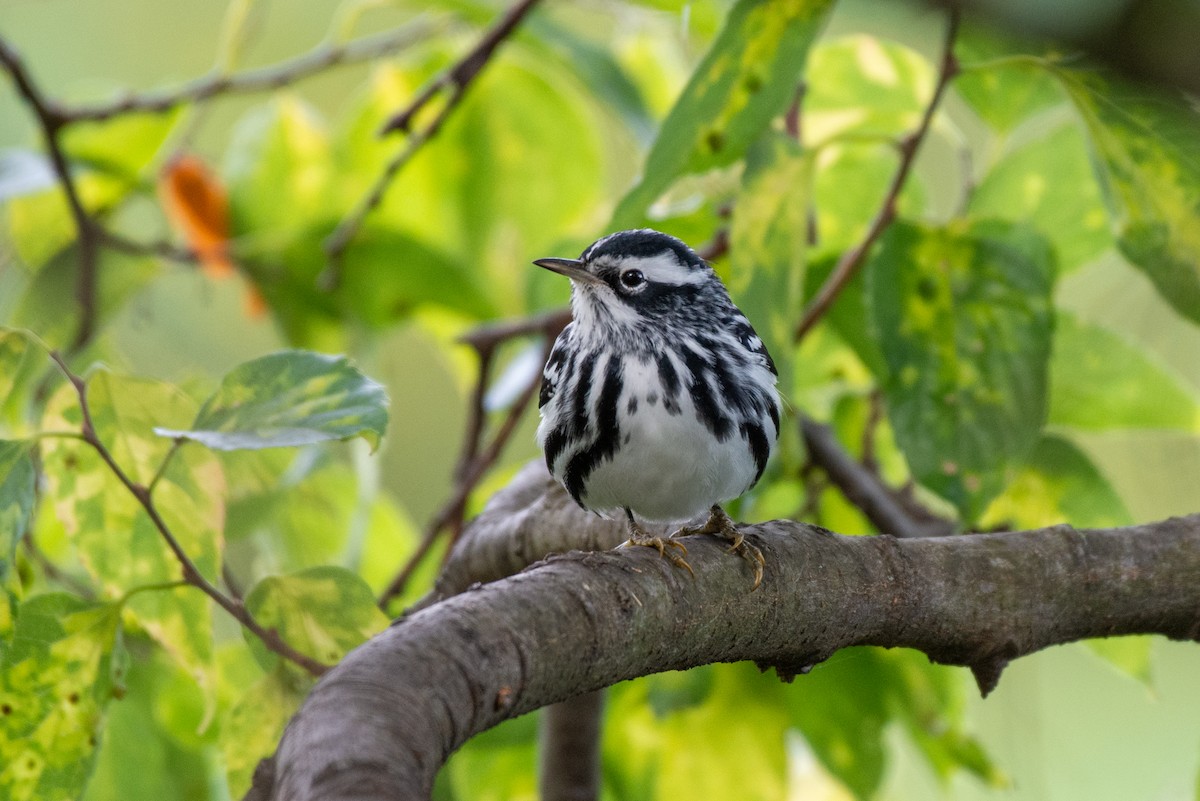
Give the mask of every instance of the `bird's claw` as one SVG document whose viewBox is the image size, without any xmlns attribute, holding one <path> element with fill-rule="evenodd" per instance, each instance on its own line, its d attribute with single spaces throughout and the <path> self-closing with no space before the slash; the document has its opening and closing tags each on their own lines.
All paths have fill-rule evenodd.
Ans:
<svg viewBox="0 0 1200 801">
<path fill-rule="evenodd" d="M 684 544 L 669 538 L 649 534 L 640 528 L 631 530 L 629 539 L 622 546 L 640 546 L 654 548 L 661 557 L 666 559 L 676 566 L 687 570 L 695 578 L 695 573 L 685 558 L 688 550 Z M 668 551 L 668 547 L 682 552 Z"/>
<path fill-rule="evenodd" d="M 754 582 L 751 591 L 756 590 L 762 583 L 766 561 L 760 549 L 746 540 L 733 521 L 720 506 L 714 506 L 707 521 L 702 526 L 681 528 L 673 534 L 671 538 L 701 534 L 709 534 L 718 536 L 731 542 L 726 553 L 736 553 L 750 563 L 755 572 Z"/>
</svg>

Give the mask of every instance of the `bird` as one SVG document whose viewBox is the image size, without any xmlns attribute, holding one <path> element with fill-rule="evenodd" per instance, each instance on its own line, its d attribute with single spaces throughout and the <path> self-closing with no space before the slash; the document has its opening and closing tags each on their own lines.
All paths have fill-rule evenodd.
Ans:
<svg viewBox="0 0 1200 801">
<path fill-rule="evenodd" d="M 750 562 L 755 572 L 753 590 L 760 586 L 766 563 L 760 549 L 745 539 L 720 504 L 742 495 L 760 480 L 779 437 L 781 408 L 776 367 L 764 343 L 710 265 L 680 239 L 648 228 L 614 232 L 595 241 L 577 258 L 538 258 L 532 263 L 570 279 L 572 319 L 555 340 L 542 373 L 537 440 L 549 471 L 579 506 L 607 518 L 624 517 L 629 535 L 624 546 L 648 546 L 694 576 L 681 536 L 712 533 L 729 541 L 730 549 Z M 639 521 L 677 524 L 681 527 L 666 538 L 649 533 Z M 707 521 L 697 527 L 684 525 L 707 511 Z"/>
</svg>

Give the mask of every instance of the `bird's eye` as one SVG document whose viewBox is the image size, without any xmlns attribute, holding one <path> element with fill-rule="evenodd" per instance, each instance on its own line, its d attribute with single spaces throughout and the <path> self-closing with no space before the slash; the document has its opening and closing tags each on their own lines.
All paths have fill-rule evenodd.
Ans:
<svg viewBox="0 0 1200 801">
<path fill-rule="evenodd" d="M 645 283 L 645 278 L 641 271 L 634 269 L 625 271 L 621 274 L 620 279 L 621 283 L 628 288 L 635 288 Z"/>
</svg>

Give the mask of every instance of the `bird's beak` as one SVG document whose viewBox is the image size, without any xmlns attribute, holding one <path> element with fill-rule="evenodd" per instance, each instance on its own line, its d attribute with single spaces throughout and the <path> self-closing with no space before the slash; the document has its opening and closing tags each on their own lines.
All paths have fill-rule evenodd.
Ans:
<svg viewBox="0 0 1200 801">
<path fill-rule="evenodd" d="M 532 261 L 536 265 L 576 281 L 598 285 L 604 285 L 604 281 L 591 273 L 584 269 L 580 260 L 559 258 L 543 258 Z"/>
</svg>

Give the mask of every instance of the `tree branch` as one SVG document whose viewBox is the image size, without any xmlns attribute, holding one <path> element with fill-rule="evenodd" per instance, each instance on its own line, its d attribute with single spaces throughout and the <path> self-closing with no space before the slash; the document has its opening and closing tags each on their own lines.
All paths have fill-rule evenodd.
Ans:
<svg viewBox="0 0 1200 801">
<path fill-rule="evenodd" d="M 70 347 L 70 351 L 77 351 L 90 341 L 95 331 L 97 312 L 97 282 L 98 240 L 96 227 L 84 207 L 60 140 L 61 131 L 68 121 L 63 109 L 44 96 L 34 82 L 18 52 L 5 40 L 0 37 L 0 60 L 12 78 L 18 92 L 37 120 L 52 167 L 64 194 L 77 231 L 79 246 L 79 270 L 76 286 L 76 297 L 80 310 L 79 326 Z"/>
<path fill-rule="evenodd" d="M 803 524 L 780 521 L 743 528 L 768 558 L 764 585 L 752 594 L 750 568 L 711 536 L 686 538 L 695 579 L 646 548 L 555 556 L 514 577 L 479 586 L 411 615 L 352 653 L 320 681 L 286 731 L 275 758 L 261 767 L 248 799 L 428 798 L 435 773 L 451 752 L 475 734 L 516 715 L 633 677 L 714 662 L 752 660 L 790 680 L 845 646 L 915 647 L 941 663 L 970 666 L 986 694 L 1010 660 L 1045 647 L 1089 637 L 1156 632 L 1177 639 L 1200 639 L 1200 514 L 1122 529 L 1077 531 L 1065 525 L 1025 532 L 932 538 L 846 537 Z M 553 498 L 538 490 L 540 476 L 522 473 L 493 506 L 518 506 L 530 497 L 542 509 L 539 526 L 547 531 L 575 529 L 590 518 L 558 491 Z M 497 539 L 513 532 L 506 516 L 494 516 Z"/>
<path fill-rule="evenodd" d="M 341 43 L 326 42 L 299 56 L 272 65 L 235 74 L 211 73 L 172 89 L 157 90 L 140 94 L 128 94 L 111 102 L 63 109 L 60 116 L 64 122 L 103 121 L 128 113 L 163 113 L 185 103 L 204 101 L 216 96 L 268 91 L 290 85 L 334 66 L 367 61 L 397 52 L 428 38 L 437 29 L 431 23 L 420 21 L 410 26 L 391 30 Z"/>
<path fill-rule="evenodd" d="M 956 6 L 947 10 L 948 18 L 939 74 L 930 100 L 916 129 L 899 143 L 900 162 L 879 209 L 861 240 L 852 248 L 844 253 L 804 313 L 794 332 L 794 341 L 799 341 L 819 322 L 845 286 L 863 264 L 870 250 L 894 220 L 899 196 L 908 178 L 921 143 L 929 130 L 934 114 L 939 106 L 948 85 L 959 69 L 954 50 L 959 24 L 960 13 Z"/>
<path fill-rule="evenodd" d="M 955 532 L 955 523 L 911 508 L 870 469 L 856 461 L 844 450 L 830 427 L 802 416 L 799 425 L 812 462 L 820 467 L 846 498 L 868 518 L 880 531 L 904 538 L 950 535 Z"/>
</svg>

